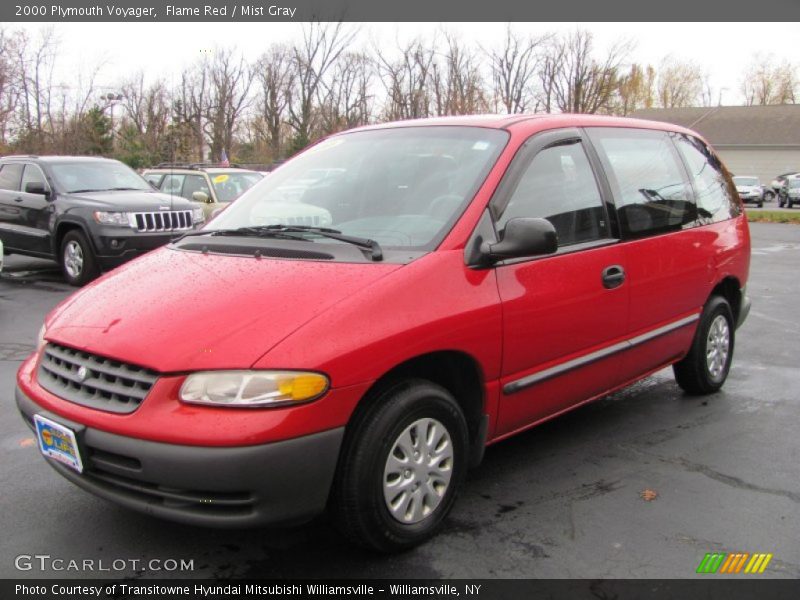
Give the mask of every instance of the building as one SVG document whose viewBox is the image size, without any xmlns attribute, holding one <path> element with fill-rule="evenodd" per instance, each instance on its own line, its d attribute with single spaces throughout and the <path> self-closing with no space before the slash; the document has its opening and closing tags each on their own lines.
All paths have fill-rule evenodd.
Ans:
<svg viewBox="0 0 800 600">
<path fill-rule="evenodd" d="M 714 147 L 730 171 L 735 175 L 757 175 L 763 184 L 768 184 L 776 175 L 793 171 L 800 171 L 800 104 L 792 105 L 696 107 L 665 109 L 643 109 L 633 113 L 631 117 L 674 123 L 697 131 Z"/>
</svg>

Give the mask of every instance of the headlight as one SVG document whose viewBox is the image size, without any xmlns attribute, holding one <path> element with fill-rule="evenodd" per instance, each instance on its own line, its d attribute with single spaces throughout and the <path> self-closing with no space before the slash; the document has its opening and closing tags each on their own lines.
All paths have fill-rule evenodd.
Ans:
<svg viewBox="0 0 800 600">
<path fill-rule="evenodd" d="M 200 223 L 204 222 L 204 213 L 202 208 L 194 208 L 192 209 L 193 215 L 193 222 L 196 223 Z"/>
<path fill-rule="evenodd" d="M 44 337 L 46 333 L 46 325 L 43 324 L 39 331 L 37 339 L 37 353 L 40 352 L 46 343 Z"/>
<path fill-rule="evenodd" d="M 329 379 L 324 375 L 312 372 L 288 371 L 209 371 L 190 374 L 181 387 L 179 396 L 183 402 L 209 405 L 243 407 L 269 407 L 302 403 L 317 399 L 325 393 L 329 386 Z"/>
<path fill-rule="evenodd" d="M 120 226 L 129 226 L 130 222 L 128 213 L 122 212 L 111 212 L 95 211 L 94 216 L 95 220 L 100 224 Z"/>
</svg>

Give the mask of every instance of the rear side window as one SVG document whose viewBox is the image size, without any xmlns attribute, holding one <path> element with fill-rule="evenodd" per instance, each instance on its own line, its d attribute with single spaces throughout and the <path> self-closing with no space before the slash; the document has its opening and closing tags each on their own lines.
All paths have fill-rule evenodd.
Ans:
<svg viewBox="0 0 800 600">
<path fill-rule="evenodd" d="M 0 166 L 0 189 L 16 191 L 20 191 L 20 183 L 23 167 L 22 163 L 7 163 L 7 164 Z"/>
<path fill-rule="evenodd" d="M 620 220 L 623 237 L 632 238 L 663 233 L 680 229 L 696 220 L 697 212 L 691 190 L 673 144 L 666 132 L 616 128 L 590 128 L 588 132 L 599 154 L 613 190 Z"/>
<path fill-rule="evenodd" d="M 553 225 L 558 235 L 559 246 L 588 242 L 607 237 L 608 231 L 605 211 L 598 186 L 581 142 L 573 142 L 542 149 L 530 162 L 497 222 L 498 230 L 502 230 L 510 219 L 518 217 L 536 217 L 548 219 Z"/>
<path fill-rule="evenodd" d="M 729 180 L 720 162 L 701 141 L 689 136 L 681 135 L 676 137 L 676 144 L 685 162 L 692 179 L 697 205 L 698 215 L 700 222 L 711 222 L 728 219 L 739 214 L 740 208 L 735 187 Z M 758 185 L 756 180 L 752 185 Z"/>
</svg>

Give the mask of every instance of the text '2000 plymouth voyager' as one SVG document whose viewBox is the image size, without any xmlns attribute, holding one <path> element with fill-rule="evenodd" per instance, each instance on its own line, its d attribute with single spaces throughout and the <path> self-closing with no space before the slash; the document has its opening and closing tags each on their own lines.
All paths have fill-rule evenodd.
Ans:
<svg viewBox="0 0 800 600">
<path fill-rule="evenodd" d="M 327 509 L 343 533 L 364 546 L 387 552 L 410 547 L 432 536 L 450 510 L 469 467 L 480 463 L 485 447 L 671 365 L 680 386 L 691 394 L 713 393 L 725 383 L 733 356 L 735 331 L 748 315 L 749 232 L 737 190 L 713 150 L 692 131 L 665 124 L 609 117 L 514 115 L 413 121 L 370 127 L 332 136 L 312 147 L 259 182 L 209 224 L 102 277 L 61 304 L 46 318 L 36 352 L 20 367 L 16 400 L 50 465 L 78 486 L 132 509 L 191 524 L 230 527 L 302 522 Z"/>
</svg>

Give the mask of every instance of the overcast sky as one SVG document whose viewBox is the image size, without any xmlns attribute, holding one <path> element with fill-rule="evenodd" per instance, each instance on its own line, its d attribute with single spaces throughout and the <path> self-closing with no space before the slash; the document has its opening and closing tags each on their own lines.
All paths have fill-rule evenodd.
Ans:
<svg viewBox="0 0 800 600">
<path fill-rule="evenodd" d="M 59 23 L 54 25 L 60 44 L 57 81 L 66 85 L 81 66 L 88 69 L 102 59 L 104 66 L 96 83 L 101 86 L 115 86 L 133 72 L 142 70 L 156 78 L 163 77 L 168 83 L 177 81 L 181 70 L 195 60 L 201 53 L 219 47 L 239 48 L 249 60 L 256 58 L 273 42 L 290 42 L 301 37 L 302 24 L 298 23 Z M 636 46 L 629 61 L 657 66 L 668 55 L 697 62 L 708 73 L 715 94 L 722 93 L 723 104 L 741 104 L 740 84 L 743 72 L 751 62 L 754 53 L 770 54 L 800 66 L 800 46 L 797 42 L 798 27 L 796 23 L 516 23 L 511 26 L 518 32 L 537 34 L 552 31 L 568 31 L 579 27 L 593 32 L 598 48 L 604 48 L 621 39 L 632 39 Z M 418 35 L 429 39 L 440 29 L 460 34 L 463 40 L 473 40 L 485 47 L 501 44 L 506 23 L 355 23 L 350 26 L 358 30 L 356 45 L 367 47 L 376 39 L 382 48 L 396 46 L 395 39 L 404 42 Z M 6 24 L 9 29 L 24 28 L 33 32 L 46 26 L 37 24 Z"/>
</svg>

